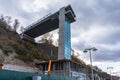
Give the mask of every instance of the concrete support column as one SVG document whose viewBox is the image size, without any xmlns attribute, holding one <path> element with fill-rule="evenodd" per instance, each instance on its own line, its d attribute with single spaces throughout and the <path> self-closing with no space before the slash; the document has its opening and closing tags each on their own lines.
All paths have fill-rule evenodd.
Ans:
<svg viewBox="0 0 120 80">
<path fill-rule="evenodd" d="M 64 33 L 64 29 L 65 15 L 65 8 L 64 7 L 60 9 L 59 14 L 59 41 L 58 54 L 58 60 L 63 59 L 64 59 L 64 38 L 65 40 Z"/>
</svg>

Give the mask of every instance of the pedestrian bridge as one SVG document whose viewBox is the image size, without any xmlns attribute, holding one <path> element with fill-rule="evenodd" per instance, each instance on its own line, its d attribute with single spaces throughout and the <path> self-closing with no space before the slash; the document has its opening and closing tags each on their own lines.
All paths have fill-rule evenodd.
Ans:
<svg viewBox="0 0 120 80">
<path fill-rule="evenodd" d="M 34 38 L 38 37 L 46 33 L 56 29 L 59 28 L 59 13 L 60 11 L 55 12 L 57 13 L 51 14 L 50 14 L 33 23 L 26 28 L 26 29 L 22 34 L 22 38 L 24 38 L 28 39 L 32 41 L 34 41 Z M 65 8 L 65 17 L 66 15 L 69 19 L 71 23 L 75 21 L 75 17 L 74 19 L 75 15 L 70 5 L 66 7 Z"/>
<path fill-rule="evenodd" d="M 70 5 L 63 7 L 58 11 L 53 14 L 48 15 L 37 21 L 28 26 L 26 30 L 21 34 L 21 36 L 23 39 L 27 39 L 33 42 L 35 42 L 34 38 L 38 37 L 46 33 L 56 29 L 59 28 L 59 40 L 58 44 L 59 42 L 58 53 L 58 59 L 71 59 L 71 35 L 70 24 L 75 21 L 75 17 L 76 17 Z"/>
</svg>

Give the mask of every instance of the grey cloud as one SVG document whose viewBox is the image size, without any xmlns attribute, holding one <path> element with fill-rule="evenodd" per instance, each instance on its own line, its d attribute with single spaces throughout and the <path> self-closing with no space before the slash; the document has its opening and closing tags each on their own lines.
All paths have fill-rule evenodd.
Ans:
<svg viewBox="0 0 120 80">
<path fill-rule="evenodd" d="M 115 27 L 118 27 L 120 30 L 120 21 L 119 23 L 120 19 L 119 17 L 120 12 L 119 7 L 120 9 L 120 1 L 118 0 L 95 0 L 96 2 L 94 3 L 96 4 L 91 7 L 86 5 L 87 4 L 83 1 L 78 2 L 80 1 L 76 2 L 78 3 L 73 2 L 74 11 L 76 12 L 78 19 L 77 17 L 77 22 L 73 25 L 72 32 L 73 32 L 72 37 L 76 38 L 76 40 L 78 36 L 79 38 L 79 34 L 80 36 L 82 32 L 80 32 L 80 29 L 88 30 L 92 24 L 104 25 L 103 26 L 103 27 L 107 27 L 109 32 L 109 29 L 111 26 L 117 28 Z M 109 44 L 113 44 L 119 42 L 120 40 L 120 36 L 119 38 L 120 32 L 119 30 L 116 30 L 116 32 L 111 34 L 111 35 L 104 37 L 106 38 L 99 39 L 101 40 L 96 43 L 106 44 L 105 43 Z M 80 41 L 78 44 L 74 44 L 74 46 L 77 48 L 81 48 L 78 46 L 79 44 L 83 46 L 84 43 Z M 81 14 L 82 14 L 82 16 L 78 15 Z M 108 32 L 104 33 L 107 34 L 107 33 Z M 100 33 L 95 33 L 98 34 Z M 109 24 L 110 26 L 108 26 Z"/>
<path fill-rule="evenodd" d="M 20 22 L 23 22 L 22 26 L 23 25 L 25 25 L 25 26 L 29 25 L 35 21 L 41 18 L 42 18 L 41 15 L 45 15 L 43 17 L 48 13 L 45 12 L 49 12 L 47 10 L 45 11 L 44 9 L 37 11 L 39 12 L 35 12 L 33 11 L 29 12 L 25 9 L 23 7 L 23 1 L 27 7 L 27 4 L 29 8 L 31 4 L 32 6 L 34 1 L 30 0 L 25 0 L 27 1 L 21 0 L 17 0 L 19 1 L 13 0 L 8 0 L 10 1 L 6 0 L 0 0 L 0 4 L 1 8 L 0 6 L 1 12 L 0 13 L 5 15 L 6 16 L 11 16 L 12 18 L 16 18 L 20 20 Z M 32 7 L 34 7 L 33 5 Z M 26 21 L 24 22 L 22 21 Z"/>
<path fill-rule="evenodd" d="M 120 42 L 120 36 L 119 38 L 120 34 L 120 30 L 118 31 L 117 31 L 114 33 L 102 39 L 100 39 L 102 40 L 98 42 L 100 43 L 104 44 L 102 43 L 107 44 L 115 44 L 119 42 Z M 106 32 L 105 34 L 107 34 Z M 108 30 L 109 30 L 109 29 L 108 28 Z"/>
<path fill-rule="evenodd" d="M 107 61 L 114 61 L 119 62 L 120 60 L 120 50 L 113 51 L 102 49 L 104 50 L 102 50 L 98 52 L 95 53 L 97 54 L 94 54 L 93 58 L 95 62 L 99 62 L 104 61 L 102 62 Z"/>
<path fill-rule="evenodd" d="M 22 17 L 20 18 L 31 20 L 31 15 L 30 17 L 29 13 L 22 9 L 22 6 L 20 1 L 12 0 L 7 1 L 9 0 L 0 0 L 0 7 L 1 11 L 0 14 L 4 14 L 6 16 L 11 16 L 13 18 L 18 18 Z"/>
<path fill-rule="evenodd" d="M 101 18 L 103 14 L 103 18 L 102 21 L 104 24 L 108 24 L 119 25 L 120 23 L 119 24 L 120 18 L 119 13 L 120 15 L 120 9 L 119 11 L 120 5 L 119 6 L 120 2 L 119 0 L 108 0 L 110 1 L 106 0 L 108 1 L 104 0 L 97 0 L 97 5 L 95 6 L 96 8 L 97 11 L 98 9 L 98 14 L 100 10 L 102 13 Z"/>
<path fill-rule="evenodd" d="M 77 21 L 81 26 L 81 27 L 85 28 L 86 27 L 88 28 L 90 25 L 95 23 L 98 24 L 102 24 L 107 25 L 105 24 L 110 24 L 114 26 L 116 25 L 117 27 L 119 24 L 120 18 L 119 13 L 120 15 L 120 9 L 119 11 L 120 5 L 119 6 L 120 2 L 120 1 L 116 0 L 117 1 L 113 0 L 108 0 L 110 1 L 106 0 L 97 0 L 93 1 L 95 2 L 95 5 L 91 6 L 88 6 L 84 0 L 80 0 L 82 1 L 78 1 L 77 4 L 74 0 L 73 4 L 72 2 L 74 10 L 77 15 Z"/>
<path fill-rule="evenodd" d="M 82 51 L 86 48 L 91 47 L 88 45 L 83 44 L 85 43 L 77 43 L 75 44 L 76 43 L 72 44 L 72 47 L 78 50 L 82 50 Z"/>
</svg>

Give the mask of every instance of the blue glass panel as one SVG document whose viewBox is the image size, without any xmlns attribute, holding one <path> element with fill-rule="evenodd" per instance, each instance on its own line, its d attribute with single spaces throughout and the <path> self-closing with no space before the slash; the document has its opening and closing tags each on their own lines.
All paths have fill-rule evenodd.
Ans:
<svg viewBox="0 0 120 80">
<path fill-rule="evenodd" d="M 64 31 L 64 38 L 65 36 L 64 41 L 64 51 L 65 49 L 64 53 L 66 53 L 64 55 L 65 59 L 71 59 L 71 37 L 70 33 L 71 35 L 70 30 L 70 22 L 68 18 L 66 17 L 65 16 L 65 20 Z"/>
</svg>

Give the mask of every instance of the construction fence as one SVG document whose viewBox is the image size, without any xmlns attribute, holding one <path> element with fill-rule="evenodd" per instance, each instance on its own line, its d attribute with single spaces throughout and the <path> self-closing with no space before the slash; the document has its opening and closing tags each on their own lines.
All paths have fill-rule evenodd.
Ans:
<svg viewBox="0 0 120 80">
<path fill-rule="evenodd" d="M 0 80 L 37 80 L 37 77 L 42 77 L 38 79 L 41 80 L 78 80 L 75 78 L 63 76 L 59 76 L 51 75 L 50 76 L 42 74 L 33 73 L 27 72 L 20 72 L 16 71 L 4 70 L 0 70 Z M 33 79 L 33 77 L 34 77 L 34 78 Z M 35 77 L 36 77 L 36 78 L 35 79 Z"/>
</svg>

